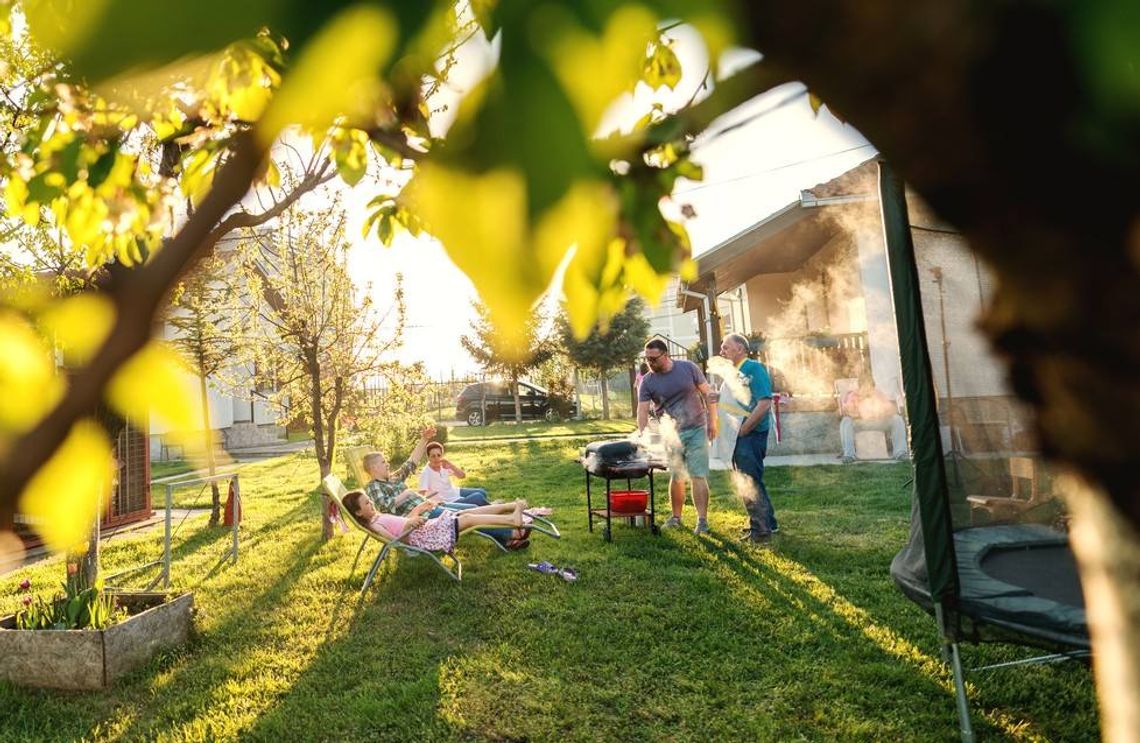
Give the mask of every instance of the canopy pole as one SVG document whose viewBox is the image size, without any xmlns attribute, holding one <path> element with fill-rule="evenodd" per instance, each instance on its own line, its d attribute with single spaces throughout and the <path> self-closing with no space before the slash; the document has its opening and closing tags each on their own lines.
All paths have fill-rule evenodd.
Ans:
<svg viewBox="0 0 1140 743">
<path fill-rule="evenodd" d="M 925 558 L 931 597 L 937 608 L 943 635 L 955 641 L 958 635 L 956 604 L 959 590 L 946 473 L 929 350 L 921 301 L 919 279 L 903 183 L 885 160 L 879 160 L 879 186 L 882 221 L 889 266 L 890 283 L 894 304 L 914 467 L 914 493 L 920 512 Z"/>
</svg>

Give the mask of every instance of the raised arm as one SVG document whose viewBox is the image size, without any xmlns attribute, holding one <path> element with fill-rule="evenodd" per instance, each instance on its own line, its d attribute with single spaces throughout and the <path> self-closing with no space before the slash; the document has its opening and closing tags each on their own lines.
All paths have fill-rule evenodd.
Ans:
<svg viewBox="0 0 1140 743">
<path fill-rule="evenodd" d="M 435 435 L 436 431 L 435 426 L 427 426 L 421 432 L 420 438 L 412 452 L 409 456 L 409 461 L 418 465 L 423 459 L 427 445 Z"/>
<path fill-rule="evenodd" d="M 458 479 L 463 479 L 467 476 L 463 469 L 452 463 L 447 459 L 443 459 L 441 462 L 441 466 L 451 471 L 452 474 Z"/>
</svg>

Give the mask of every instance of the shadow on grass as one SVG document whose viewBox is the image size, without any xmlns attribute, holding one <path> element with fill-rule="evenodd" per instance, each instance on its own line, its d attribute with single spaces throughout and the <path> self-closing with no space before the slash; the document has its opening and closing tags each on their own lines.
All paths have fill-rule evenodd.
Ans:
<svg viewBox="0 0 1140 743">
<path fill-rule="evenodd" d="M 900 512 L 888 493 L 859 494 L 832 473 L 788 477 L 780 487 L 797 487 L 794 498 L 774 492 L 788 536 L 777 552 L 758 552 L 721 538 L 670 532 L 656 538 L 643 529 L 616 529 L 613 544 L 587 533 L 582 471 L 574 460 L 578 447 L 555 442 L 530 442 L 464 453 L 461 464 L 498 499 L 521 497 L 554 506 L 563 540 L 536 539 L 526 553 L 503 554 L 480 542 L 462 543 L 465 581 L 456 584 L 424 558 L 387 560 L 362 604 L 356 595 L 375 551 L 368 549 L 352 575 L 346 575 L 360 541 L 355 537 L 322 547 L 292 532 L 316 518 L 311 498 L 255 526 L 262 576 L 247 575 L 240 564 L 206 587 L 224 618 L 189 649 L 149 669 L 109 698 L 99 699 L 103 728 L 85 710 L 61 737 L 218 738 L 317 740 L 951 740 L 956 734 L 952 697 L 938 659 L 932 623 L 897 595 L 886 573 L 889 548 L 880 534 L 839 546 L 818 519 L 852 522 L 863 514 Z M 1095 709 L 1089 691 L 1059 674 L 973 693 L 989 712 L 981 733 L 997 739 L 1072 738 L 1095 735 Z M 713 501 L 714 530 L 745 520 L 737 501 L 722 495 Z M 581 577 L 573 584 L 525 568 L 539 559 L 577 567 Z M 47 730 L 49 715 L 32 712 L 33 734 Z M 69 705 L 52 698 L 50 719 L 58 719 Z"/>
</svg>

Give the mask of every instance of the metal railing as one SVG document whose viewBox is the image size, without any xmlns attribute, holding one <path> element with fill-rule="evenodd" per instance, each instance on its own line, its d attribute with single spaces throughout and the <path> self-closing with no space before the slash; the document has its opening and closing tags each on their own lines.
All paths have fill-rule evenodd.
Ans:
<svg viewBox="0 0 1140 743">
<path fill-rule="evenodd" d="M 241 510 L 241 498 L 238 472 L 232 472 L 213 476 L 174 481 L 165 483 L 165 503 L 163 552 L 161 559 L 129 568 L 107 576 L 110 580 L 156 566 L 162 566 L 159 574 L 147 585 L 146 590 L 151 590 L 161 581 L 163 588 L 169 588 L 170 584 L 173 526 L 172 512 L 173 508 L 173 494 L 176 489 L 200 485 L 204 486 L 216 482 L 231 481 L 233 494 L 232 513 L 232 538 L 230 547 L 222 557 L 219 565 L 229 559 L 233 565 L 237 563 L 239 547 L 239 525 Z"/>
</svg>

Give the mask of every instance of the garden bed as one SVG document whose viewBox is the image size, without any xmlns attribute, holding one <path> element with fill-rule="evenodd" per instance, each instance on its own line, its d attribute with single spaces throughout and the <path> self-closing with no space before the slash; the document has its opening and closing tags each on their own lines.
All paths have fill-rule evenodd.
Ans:
<svg viewBox="0 0 1140 743">
<path fill-rule="evenodd" d="M 0 619 L 0 678 L 18 685 L 81 690 L 102 689 L 110 686 L 117 678 L 147 662 L 158 650 L 183 644 L 188 640 L 192 620 L 193 594 L 189 593 L 170 598 L 165 593 L 120 593 L 114 595 L 115 604 L 128 612 L 128 618 L 103 630 L 17 630 L 14 614 Z"/>
</svg>

